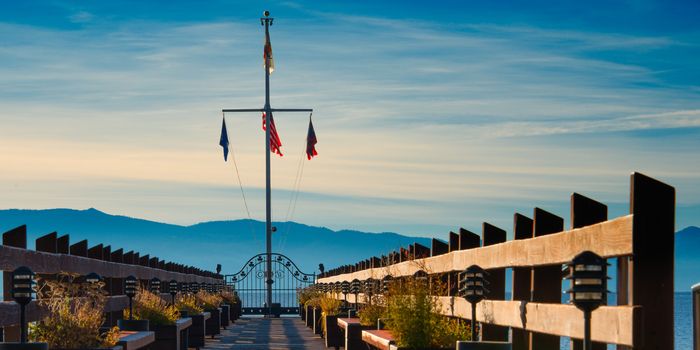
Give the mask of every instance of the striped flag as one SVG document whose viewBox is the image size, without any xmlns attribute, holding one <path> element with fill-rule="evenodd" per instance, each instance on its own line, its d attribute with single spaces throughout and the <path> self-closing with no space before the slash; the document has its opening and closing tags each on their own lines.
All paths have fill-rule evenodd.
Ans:
<svg viewBox="0 0 700 350">
<path fill-rule="evenodd" d="M 222 123 L 222 127 L 219 145 L 223 147 L 224 158 L 226 162 L 229 151 L 229 143 L 226 125 L 225 122 L 225 118 L 224 118 Z"/>
<path fill-rule="evenodd" d="M 266 33 L 266 37 L 265 41 L 263 57 L 263 64 L 264 70 L 266 67 L 266 61 L 269 57 L 269 64 L 268 71 L 270 75 L 274 71 L 275 67 L 270 40 L 269 33 Z"/>
<path fill-rule="evenodd" d="M 306 152 L 308 160 L 309 160 L 318 154 L 315 148 L 317 141 L 316 135 L 313 126 L 312 122 L 310 117 L 307 138 L 307 145 Z"/>
<path fill-rule="evenodd" d="M 271 113 L 270 120 L 270 127 L 271 125 L 270 134 L 270 148 L 271 152 L 278 154 L 279 156 L 283 156 L 280 149 L 282 145 L 279 135 L 278 135 L 272 114 Z M 263 130 L 266 130 L 266 113 L 263 112 L 262 117 L 262 126 Z"/>
</svg>

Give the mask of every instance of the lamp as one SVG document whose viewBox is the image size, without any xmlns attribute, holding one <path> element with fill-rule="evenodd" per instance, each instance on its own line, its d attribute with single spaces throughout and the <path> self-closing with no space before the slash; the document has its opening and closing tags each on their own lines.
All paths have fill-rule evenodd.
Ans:
<svg viewBox="0 0 700 350">
<path fill-rule="evenodd" d="M 193 294 L 196 294 L 199 290 L 199 284 L 196 282 L 191 282 L 189 285 L 189 292 Z"/>
<path fill-rule="evenodd" d="M 591 313 L 601 305 L 605 303 L 607 295 L 607 263 L 605 259 L 590 251 L 584 251 L 573 258 L 569 265 L 569 274 L 567 277 L 571 282 L 571 287 L 567 292 L 570 296 L 570 300 L 576 307 L 584 312 L 584 350 L 588 350 L 592 349 L 590 325 L 591 321 Z"/>
<path fill-rule="evenodd" d="M 150 292 L 159 296 L 161 288 L 160 287 L 161 282 L 157 277 L 156 279 L 155 277 L 150 280 L 149 287 Z"/>
<path fill-rule="evenodd" d="M 350 292 L 350 284 L 348 281 L 344 281 L 342 282 L 341 283 L 341 291 L 344 296 L 345 301 L 347 304 L 347 294 L 351 293 Z"/>
<path fill-rule="evenodd" d="M 369 304 L 371 305 L 371 299 L 374 293 L 377 288 L 377 280 L 371 278 L 367 278 L 369 279 L 365 280 L 364 287 L 365 294 Z"/>
<path fill-rule="evenodd" d="M 350 293 L 355 295 L 355 309 L 357 309 L 358 297 L 358 295 L 360 291 L 360 282 L 358 279 L 354 279 L 350 284 Z"/>
<path fill-rule="evenodd" d="M 178 282 L 174 279 L 170 281 L 168 286 L 169 288 L 169 293 L 171 296 L 173 306 L 175 303 L 175 297 L 178 291 Z"/>
<path fill-rule="evenodd" d="M 485 295 L 489 293 L 485 286 L 489 283 L 484 277 L 489 274 L 480 267 L 476 265 L 472 265 L 460 274 L 460 287 L 459 291 L 460 295 L 470 303 L 472 314 L 471 323 L 472 341 L 476 341 L 476 304 L 485 299 Z"/>
<path fill-rule="evenodd" d="M 387 275 L 382 279 L 381 284 L 381 288 L 382 294 L 386 295 L 387 294 L 389 293 L 391 286 L 391 285 L 393 282 L 393 278 L 391 275 Z"/>
<path fill-rule="evenodd" d="M 133 316 L 132 301 L 133 297 L 135 297 L 137 292 L 137 279 L 131 275 L 125 278 L 124 291 L 129 300 L 129 320 L 133 320 Z"/>
<path fill-rule="evenodd" d="M 102 277 L 98 274 L 94 272 L 92 272 L 85 276 L 85 280 L 87 283 L 94 284 L 100 282 L 102 279 Z"/>
<path fill-rule="evenodd" d="M 12 272 L 12 284 L 11 295 L 15 302 L 20 305 L 20 323 L 21 327 L 20 334 L 20 343 L 27 343 L 27 326 L 25 309 L 27 304 L 31 303 L 34 291 L 34 277 L 35 275 L 32 270 L 25 266 L 21 266 Z"/>
</svg>

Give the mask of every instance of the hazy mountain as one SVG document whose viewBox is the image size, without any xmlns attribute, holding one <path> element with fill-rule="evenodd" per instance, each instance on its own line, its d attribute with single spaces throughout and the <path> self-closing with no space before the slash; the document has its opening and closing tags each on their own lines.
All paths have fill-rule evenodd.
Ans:
<svg viewBox="0 0 700 350">
<path fill-rule="evenodd" d="M 217 263 L 222 264 L 224 273 L 235 273 L 251 256 L 264 252 L 264 222 L 245 220 L 205 222 L 189 226 L 182 226 L 108 214 L 95 209 L 80 210 L 64 209 L 44 210 L 0 210 L 0 233 L 20 225 L 28 224 L 28 247 L 34 249 L 34 240 L 38 237 L 54 231 L 71 235 L 71 244 L 87 238 L 90 246 L 102 243 L 117 249 L 133 250 L 163 259 L 213 270 Z M 292 222 L 274 223 L 278 230 L 273 235 L 273 251 L 287 255 L 306 272 L 316 272 L 319 262 L 330 268 L 389 252 L 416 242 L 429 246 L 430 239 L 404 236 L 396 233 L 368 233 L 348 230 L 334 231 L 321 227 L 314 227 Z M 676 291 L 687 291 L 693 283 L 700 283 L 700 228 L 691 226 L 676 233 Z"/>
<path fill-rule="evenodd" d="M 0 231 L 4 232 L 19 225 L 28 224 L 28 247 L 34 249 L 34 239 L 56 230 L 60 234 L 70 234 L 71 244 L 87 238 L 89 247 L 101 243 L 112 246 L 112 250 L 123 248 L 163 259 L 213 270 L 218 262 L 223 265 L 222 273 L 235 273 L 252 256 L 265 251 L 264 222 L 245 220 L 204 222 L 190 226 L 182 226 L 108 214 L 92 208 L 85 210 L 59 209 L 37 210 L 0 210 Z M 348 230 L 338 231 L 291 222 L 273 223 L 277 230 L 273 235 L 273 252 L 281 252 L 289 257 L 306 272 L 312 273 L 322 262 L 328 269 L 343 264 L 353 263 L 371 256 L 380 255 L 416 242 L 429 246 L 429 239 L 404 236 L 394 233 L 368 233 Z"/>
</svg>

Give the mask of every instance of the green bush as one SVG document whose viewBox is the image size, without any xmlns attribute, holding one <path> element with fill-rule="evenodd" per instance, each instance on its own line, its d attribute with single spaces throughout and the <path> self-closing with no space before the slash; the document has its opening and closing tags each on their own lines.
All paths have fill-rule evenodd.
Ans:
<svg viewBox="0 0 700 350">
<path fill-rule="evenodd" d="M 379 305 L 375 304 L 366 305 L 361 308 L 358 312 L 359 319 L 362 326 L 376 326 L 378 318 L 384 318 L 385 308 Z"/>
<path fill-rule="evenodd" d="M 136 296 L 133 300 L 133 319 L 140 320 L 149 320 L 150 325 L 174 325 L 179 317 L 179 310 L 174 306 L 170 305 L 158 296 L 143 288 L 138 289 Z M 129 309 L 124 309 L 124 318 L 128 320 L 129 314 Z"/>
</svg>

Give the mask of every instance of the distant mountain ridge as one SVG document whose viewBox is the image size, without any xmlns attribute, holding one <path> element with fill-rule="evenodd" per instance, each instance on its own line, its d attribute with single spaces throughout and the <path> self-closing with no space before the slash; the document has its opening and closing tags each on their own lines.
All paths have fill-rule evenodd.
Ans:
<svg viewBox="0 0 700 350">
<path fill-rule="evenodd" d="M 56 230 L 59 234 L 71 234 L 71 244 L 87 238 L 89 246 L 102 243 L 115 249 L 122 248 L 136 251 L 163 259 L 211 270 L 219 263 L 223 266 L 223 273 L 236 273 L 252 255 L 264 252 L 264 223 L 247 219 L 228 221 L 212 221 L 183 226 L 109 214 L 92 208 L 84 210 L 64 209 L 29 210 L 18 209 L 0 210 L 0 233 L 23 224 L 28 225 L 28 247 L 34 249 L 34 239 Z M 310 226 L 293 222 L 275 222 L 278 231 L 273 234 L 273 251 L 287 255 L 305 272 L 317 272 L 319 262 L 330 268 L 387 253 L 416 242 L 430 247 L 430 238 L 411 237 L 389 232 L 371 233 L 349 230 L 333 231 L 327 228 Z M 676 233 L 675 285 L 677 291 L 688 291 L 693 284 L 700 283 L 700 227 L 690 226 Z"/>
<path fill-rule="evenodd" d="M 4 232 L 19 225 L 26 224 L 28 228 L 28 247 L 33 249 L 35 239 L 48 233 L 56 231 L 60 234 L 70 234 L 71 244 L 87 238 L 89 247 L 100 243 L 111 245 L 113 249 L 123 248 L 127 251 L 131 250 L 168 260 L 211 270 L 219 263 L 223 266 L 222 273 L 235 273 L 253 255 L 264 252 L 264 223 L 248 219 L 204 222 L 186 226 L 163 223 L 105 213 L 93 208 L 84 210 L 64 209 L 30 210 L 18 209 L 0 210 L 0 231 Z M 311 273 L 322 263 L 329 268 L 358 261 L 372 256 L 384 254 L 416 242 L 425 245 L 430 245 L 430 239 L 405 236 L 391 232 L 371 233 L 349 230 L 333 231 L 323 227 L 315 227 L 292 222 L 273 222 L 278 231 L 273 234 L 273 251 L 287 255 L 305 272 Z"/>
</svg>

